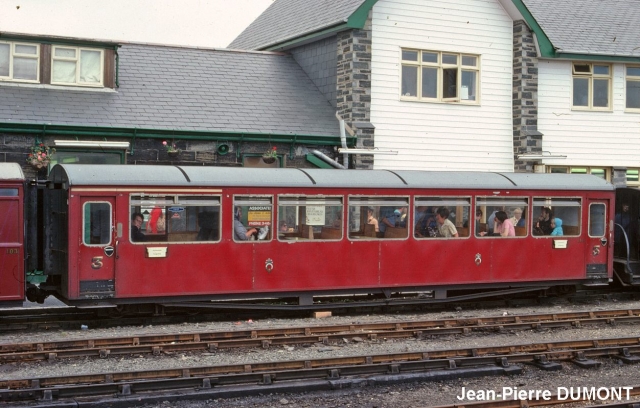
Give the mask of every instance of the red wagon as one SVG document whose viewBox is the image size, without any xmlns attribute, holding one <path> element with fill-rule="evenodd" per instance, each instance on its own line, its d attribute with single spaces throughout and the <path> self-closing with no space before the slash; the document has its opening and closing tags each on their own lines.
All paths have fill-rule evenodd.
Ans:
<svg viewBox="0 0 640 408">
<path fill-rule="evenodd" d="M 24 298 L 25 290 L 25 268 L 23 211 L 24 191 L 25 178 L 21 168 L 17 163 L 0 163 L 0 304 L 5 305 L 21 304 Z"/>
<path fill-rule="evenodd" d="M 389 296 L 398 292 L 433 291 L 439 300 L 459 290 L 480 292 L 500 290 L 513 292 L 576 284 L 607 285 L 612 275 L 612 227 L 614 186 L 594 176 L 562 174 L 331 170 L 309 169 L 262 169 L 207 167 L 84 165 L 58 165 L 52 169 L 45 197 L 46 233 L 45 273 L 49 276 L 46 288 L 73 305 L 96 305 L 252 298 L 298 297 L 301 304 L 309 304 L 315 295 L 373 293 Z M 493 212 L 520 213 L 511 236 L 494 235 Z M 548 210 L 563 224 L 563 235 L 549 235 L 538 227 L 539 214 Z M 438 212 L 446 208 L 447 224 L 453 225 L 456 235 L 449 238 Z"/>
</svg>

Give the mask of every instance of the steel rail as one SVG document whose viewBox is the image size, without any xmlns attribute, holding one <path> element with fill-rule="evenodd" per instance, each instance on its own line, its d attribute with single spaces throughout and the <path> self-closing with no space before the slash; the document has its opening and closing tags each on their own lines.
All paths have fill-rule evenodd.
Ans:
<svg viewBox="0 0 640 408">
<path fill-rule="evenodd" d="M 442 335 L 459 335 L 479 331 L 526 330 L 540 330 L 602 324 L 640 324 L 640 309 L 617 309 L 598 311 L 572 312 L 553 314 L 523 315 L 417 321 L 404 321 L 360 324 L 309 326 L 278 329 L 262 329 L 134 336 L 128 337 L 99 338 L 27 343 L 0 344 L 0 363 L 23 361 L 53 360 L 57 358 L 97 357 L 105 358 L 111 355 L 147 354 L 158 355 L 162 353 L 214 351 L 219 349 L 238 348 L 250 348 L 321 343 L 328 344 L 346 339 L 354 341 L 364 340 L 393 339 Z"/>
<path fill-rule="evenodd" d="M 493 374 L 511 374 L 520 373 L 521 369 L 513 364 L 533 364 L 545 370 L 556 370 L 560 368 L 558 361 L 571 361 L 582 367 L 597 366 L 596 358 L 618 358 L 621 362 L 630 364 L 640 361 L 640 337 L 626 337 L 497 346 L 356 356 L 315 359 L 162 369 L 143 371 L 102 373 L 54 377 L 47 377 L 7 380 L 0 380 L 0 401 L 35 400 L 51 401 L 55 398 L 72 398 L 90 395 L 102 395 L 113 394 L 125 396 L 137 393 L 183 389 L 209 389 L 213 386 L 219 387 L 243 385 L 252 386 L 256 384 L 269 385 L 277 382 L 281 385 L 294 381 L 320 380 L 333 381 L 343 380 L 356 376 L 367 376 L 368 382 L 377 384 L 405 379 L 412 375 L 414 379 L 454 378 Z"/>
</svg>

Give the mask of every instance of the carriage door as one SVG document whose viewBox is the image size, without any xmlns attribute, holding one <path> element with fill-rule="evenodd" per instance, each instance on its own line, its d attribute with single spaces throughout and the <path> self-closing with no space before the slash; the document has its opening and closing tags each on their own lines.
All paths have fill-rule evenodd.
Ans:
<svg viewBox="0 0 640 408">
<path fill-rule="evenodd" d="M 87 197 L 81 199 L 82 207 L 82 221 L 80 226 L 81 232 L 79 248 L 78 270 L 79 292 L 79 298 L 108 298 L 114 296 L 115 243 L 114 230 L 114 221 L 115 199 L 111 197 Z"/>
<path fill-rule="evenodd" d="M 608 262 L 612 248 L 612 237 L 607 226 L 608 219 L 607 215 L 609 210 L 610 200 L 606 199 L 588 199 L 588 218 L 587 245 L 585 252 L 587 268 L 586 273 L 588 279 L 605 280 L 609 277 Z"/>
</svg>

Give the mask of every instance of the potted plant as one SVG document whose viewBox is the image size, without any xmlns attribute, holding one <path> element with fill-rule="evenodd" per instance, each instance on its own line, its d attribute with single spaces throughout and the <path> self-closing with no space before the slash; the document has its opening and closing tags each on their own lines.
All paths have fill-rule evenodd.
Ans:
<svg viewBox="0 0 640 408">
<path fill-rule="evenodd" d="M 169 143 L 167 141 L 163 141 L 162 143 L 165 147 L 169 156 L 177 156 L 180 152 L 181 150 L 177 148 L 175 142 Z"/>
<path fill-rule="evenodd" d="M 277 158 L 277 148 L 278 147 L 274 146 L 272 148 L 264 152 L 262 156 L 262 160 L 266 163 L 270 164 L 275 162 Z"/>
<path fill-rule="evenodd" d="M 31 148 L 31 152 L 28 156 L 26 161 L 34 167 L 38 169 L 45 168 L 49 166 L 51 160 L 51 156 L 56 152 L 55 148 L 51 148 L 47 146 L 42 143 L 39 143 Z"/>
</svg>

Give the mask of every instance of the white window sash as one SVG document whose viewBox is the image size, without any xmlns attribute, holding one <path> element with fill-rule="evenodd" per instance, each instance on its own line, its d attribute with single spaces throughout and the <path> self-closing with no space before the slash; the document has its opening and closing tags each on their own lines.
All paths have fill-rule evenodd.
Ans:
<svg viewBox="0 0 640 408">
<path fill-rule="evenodd" d="M 104 87 L 104 50 L 91 48 L 62 46 L 52 46 L 51 84 L 82 86 L 95 87 Z M 75 52 L 75 57 L 56 56 L 56 49 L 73 49 Z M 91 63 L 95 67 L 87 76 L 86 69 Z M 100 53 L 97 59 L 89 59 L 89 55 L 93 55 L 93 53 Z M 96 80 L 86 80 L 87 77 L 94 78 Z M 83 50 L 86 54 L 83 60 Z M 74 63 L 73 67 L 68 63 Z"/>
</svg>

